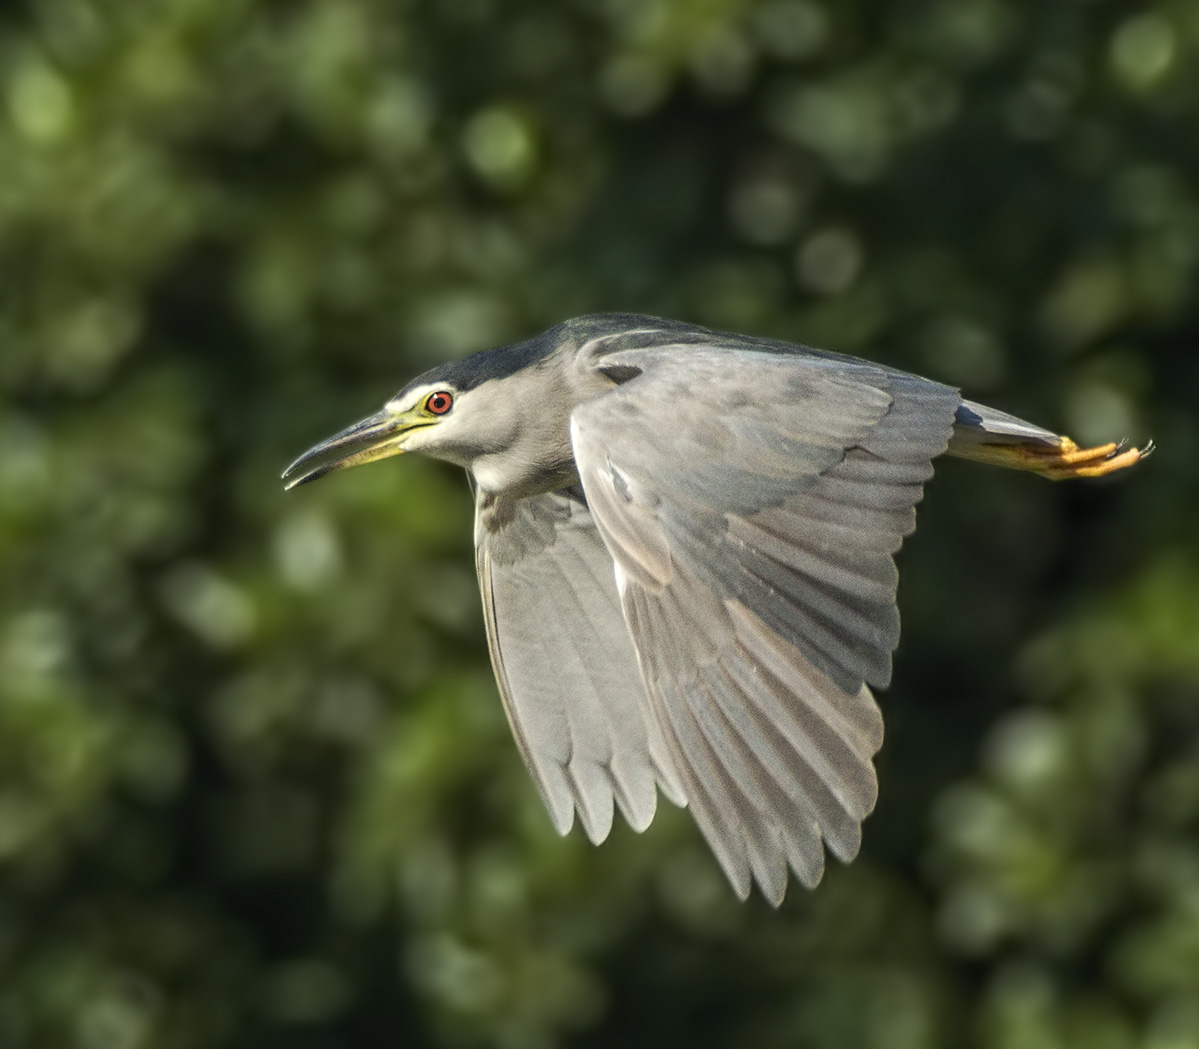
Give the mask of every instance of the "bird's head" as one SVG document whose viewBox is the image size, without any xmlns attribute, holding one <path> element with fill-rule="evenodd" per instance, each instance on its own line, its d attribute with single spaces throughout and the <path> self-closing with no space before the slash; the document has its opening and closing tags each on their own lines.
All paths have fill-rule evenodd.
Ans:
<svg viewBox="0 0 1199 1049">
<path fill-rule="evenodd" d="M 334 471 L 375 461 L 408 451 L 435 448 L 443 434 L 434 435 L 433 431 L 442 427 L 454 429 L 455 412 L 461 417 L 459 402 L 468 397 L 448 382 L 427 384 L 403 391 L 377 412 L 355 423 L 308 449 L 283 472 L 288 489 L 320 478 Z M 349 450 L 297 475 L 298 470 L 344 448 Z"/>
<path fill-rule="evenodd" d="M 537 392 L 545 374 L 541 366 L 560 344 L 553 329 L 538 338 L 510 346 L 484 351 L 434 368 L 413 380 L 376 412 L 308 449 L 283 472 L 288 490 L 336 471 L 408 452 L 419 452 L 469 468 L 478 458 L 502 452 L 515 444 L 526 421 L 522 406 L 538 403 Z M 344 453 L 328 460 L 331 452 Z"/>
</svg>

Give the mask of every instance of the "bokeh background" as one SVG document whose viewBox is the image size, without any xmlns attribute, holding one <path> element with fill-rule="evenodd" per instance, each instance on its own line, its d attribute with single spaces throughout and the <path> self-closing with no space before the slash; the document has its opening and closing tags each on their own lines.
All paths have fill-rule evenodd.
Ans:
<svg viewBox="0 0 1199 1049">
<path fill-rule="evenodd" d="M 525 1049 L 687 1046 L 837 1049 L 1188 1049 L 1199 1045 L 1199 208 L 1199 2 L 1181 0 L 27 0 L 0 7 L 0 1045 L 5 1049 L 370 1049 L 403 1045 Z M 858 353 L 961 385 L 968 394 L 1093 442 L 1154 436 L 1161 451 L 1134 473 L 1062 486 L 956 461 L 941 466 L 901 559 L 905 640 L 888 693 L 880 801 L 858 862 L 773 910 L 733 898 L 686 815 L 666 805 L 643 837 L 619 827 L 603 848 L 555 836 L 509 737 L 487 664 L 470 547 L 471 499 L 458 471 L 411 458 L 353 471 L 284 497 L 277 474 L 299 450 L 373 409 L 425 366 L 599 309 L 641 310 Z"/>
</svg>

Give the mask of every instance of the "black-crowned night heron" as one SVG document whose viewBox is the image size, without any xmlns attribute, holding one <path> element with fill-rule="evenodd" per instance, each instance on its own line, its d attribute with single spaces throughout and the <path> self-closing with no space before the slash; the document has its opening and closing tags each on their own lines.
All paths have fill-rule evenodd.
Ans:
<svg viewBox="0 0 1199 1049">
<path fill-rule="evenodd" d="M 849 356 L 636 315 L 596 315 L 568 321 L 531 340 L 435 367 L 403 388 L 383 409 L 310 449 L 286 470 L 284 477 L 337 449 L 357 448 L 293 479 L 289 488 L 343 468 L 417 450 L 466 468 L 475 484 L 477 565 L 493 667 L 514 737 L 559 832 L 567 833 L 576 813 L 592 842 L 607 837 L 616 806 L 639 832 L 653 820 L 657 789 L 690 811 L 738 895 L 746 897 L 754 880 L 772 905 L 783 900 L 789 866 L 808 888 L 822 878 L 825 846 L 843 862 L 853 859 L 878 790 L 872 760 L 883 739 L 882 718 L 868 686 L 886 687 L 899 634 L 894 554 L 915 525 L 915 508 L 936 456 L 945 453 L 1061 478 L 1101 476 L 1135 463 L 1151 451 L 1110 445 L 1081 450 L 1069 439 L 963 398 L 955 388 Z"/>
</svg>

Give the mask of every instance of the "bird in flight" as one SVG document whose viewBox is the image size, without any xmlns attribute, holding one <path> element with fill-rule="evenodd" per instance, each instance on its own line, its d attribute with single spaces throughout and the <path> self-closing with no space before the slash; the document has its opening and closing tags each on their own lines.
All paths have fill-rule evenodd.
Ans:
<svg viewBox="0 0 1199 1049">
<path fill-rule="evenodd" d="M 1102 476 L 1135 464 L 1152 451 L 1110 444 L 1089 448 L 1005 413 L 965 400 L 955 388 L 850 356 L 639 315 L 599 314 L 568 320 L 529 340 L 440 365 L 411 381 L 379 411 L 309 449 L 285 470 L 289 489 L 341 469 L 412 451 L 463 466 L 474 481 L 476 561 L 492 664 L 513 735 L 557 830 L 565 835 L 576 817 L 593 843 L 608 835 L 616 808 L 640 832 L 654 817 L 658 791 L 691 813 L 735 891 L 744 899 L 755 882 L 771 905 L 782 903 L 790 870 L 809 889 L 822 878 L 826 849 L 844 863 L 853 859 L 878 791 L 873 759 L 883 740 L 882 717 L 870 689 L 887 686 L 899 633 L 895 553 L 915 525 L 915 509 L 937 456 L 946 454 L 1064 479 Z"/>
</svg>

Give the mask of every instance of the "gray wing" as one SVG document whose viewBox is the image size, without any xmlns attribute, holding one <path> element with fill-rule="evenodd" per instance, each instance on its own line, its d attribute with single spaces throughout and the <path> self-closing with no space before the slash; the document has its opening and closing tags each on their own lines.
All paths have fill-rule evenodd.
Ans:
<svg viewBox="0 0 1199 1049">
<path fill-rule="evenodd" d="M 649 717 L 635 653 L 619 607 L 612 561 L 597 532 L 581 493 L 552 493 L 515 501 L 477 493 L 475 535 L 478 571 L 492 662 L 508 719 L 519 748 L 560 834 L 569 832 L 576 808 L 586 833 L 594 843 L 605 839 L 612 825 L 614 801 L 635 830 L 644 830 L 656 811 L 656 781 L 677 805 L 685 801 L 657 726 Z"/>
<path fill-rule="evenodd" d="M 583 485 L 601 535 L 616 562 L 619 591 L 654 709 L 695 819 L 737 892 L 746 897 L 754 880 L 771 903 L 782 902 L 789 865 L 806 886 L 814 886 L 823 873 L 824 847 L 846 862 L 859 850 L 861 822 L 874 806 L 877 790 L 872 758 L 882 743 L 882 723 L 867 684 L 886 685 L 899 630 L 893 554 L 914 526 L 914 511 L 935 455 L 944 452 L 961 398 L 956 391 L 929 381 L 843 361 L 692 347 L 683 353 L 666 348 L 623 351 L 606 356 L 597 364 L 611 375 L 636 377 L 574 410 L 571 435 Z"/>
</svg>

